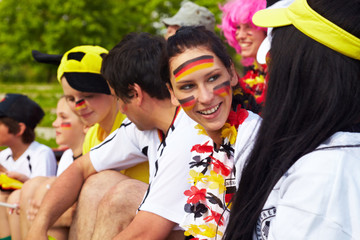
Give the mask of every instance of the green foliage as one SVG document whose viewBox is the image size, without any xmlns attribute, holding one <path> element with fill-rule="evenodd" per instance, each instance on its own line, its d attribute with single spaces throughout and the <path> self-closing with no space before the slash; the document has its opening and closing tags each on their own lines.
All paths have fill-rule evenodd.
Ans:
<svg viewBox="0 0 360 240">
<path fill-rule="evenodd" d="M 52 54 L 60 54 L 77 45 L 89 44 L 98 45 L 110 49 L 121 40 L 123 36 L 130 32 L 141 31 L 156 34 L 163 34 L 165 28 L 161 22 L 162 18 L 174 15 L 178 10 L 181 4 L 181 0 L 173 0 L 167 1 L 159 0 L 52 0 L 0 0 L 0 51 L 3 55 L 0 59 L 0 82 L 51 82 L 56 81 L 56 67 L 37 63 L 32 59 L 31 50 L 36 50 Z M 215 0 L 193 0 L 198 4 L 209 8 L 214 14 L 219 24 L 221 17 L 218 5 L 221 1 Z M 220 33 L 219 29 L 215 30 Z"/>
</svg>

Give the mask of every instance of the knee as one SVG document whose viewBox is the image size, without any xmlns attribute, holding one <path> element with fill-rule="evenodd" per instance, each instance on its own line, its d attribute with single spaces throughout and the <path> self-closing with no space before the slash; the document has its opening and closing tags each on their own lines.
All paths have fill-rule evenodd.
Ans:
<svg viewBox="0 0 360 240">
<path fill-rule="evenodd" d="M 128 210 L 133 211 L 138 207 L 142 200 L 144 194 L 147 188 L 147 184 L 144 183 L 137 180 L 132 179 L 128 179 L 119 183 L 109 190 L 102 199 L 100 205 L 109 210 L 113 211 L 117 211 L 122 210 L 120 211 Z"/>
<path fill-rule="evenodd" d="M 89 177 L 85 182 L 81 190 L 79 201 L 82 201 L 82 199 L 88 203 L 89 199 L 96 200 L 100 200 L 104 195 L 112 186 L 125 179 L 125 176 L 124 176 L 118 172 L 111 170 L 106 170 L 108 171 L 103 171 L 95 174 Z"/>
<path fill-rule="evenodd" d="M 33 195 L 33 194 L 35 191 L 40 185 L 42 183 L 48 179 L 49 179 L 48 177 L 38 176 L 40 177 L 35 177 L 31 179 L 30 179 L 24 183 L 21 189 L 21 193 L 22 197 L 28 198 Z"/>
</svg>

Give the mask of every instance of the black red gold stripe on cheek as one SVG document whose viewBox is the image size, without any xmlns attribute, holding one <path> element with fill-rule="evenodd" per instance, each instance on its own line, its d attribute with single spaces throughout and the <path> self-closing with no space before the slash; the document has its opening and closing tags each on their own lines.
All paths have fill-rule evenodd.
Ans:
<svg viewBox="0 0 360 240">
<path fill-rule="evenodd" d="M 61 123 L 60 127 L 64 129 L 68 129 L 71 128 L 71 123 L 69 122 L 65 122 Z"/>
<path fill-rule="evenodd" d="M 214 93 L 215 94 L 223 97 L 229 95 L 230 91 L 230 80 L 227 81 L 222 83 L 214 87 L 213 91 Z"/>
<path fill-rule="evenodd" d="M 184 110 L 189 110 L 193 108 L 195 104 L 195 98 L 194 96 L 190 96 L 190 97 L 183 99 L 178 99 L 179 102 Z"/>
<path fill-rule="evenodd" d="M 86 108 L 86 104 L 84 99 L 82 99 L 78 101 L 75 103 L 75 108 L 76 110 L 80 110 L 84 108 Z"/>
<path fill-rule="evenodd" d="M 202 69 L 210 67 L 214 65 L 214 57 L 210 55 L 204 55 L 187 61 L 182 64 L 177 68 L 173 71 L 176 81 L 177 80 L 187 75 L 200 69 Z"/>
</svg>

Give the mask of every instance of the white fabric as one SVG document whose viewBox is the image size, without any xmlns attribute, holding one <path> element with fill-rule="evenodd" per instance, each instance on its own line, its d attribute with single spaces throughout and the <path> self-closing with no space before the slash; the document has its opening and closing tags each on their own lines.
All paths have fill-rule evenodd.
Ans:
<svg viewBox="0 0 360 240">
<path fill-rule="evenodd" d="M 188 181 L 189 163 L 191 159 L 191 147 L 197 143 L 202 142 L 209 137 L 197 134 L 198 131 L 194 128 L 197 123 L 192 120 L 181 109 L 173 124 L 169 129 L 166 137 L 161 144 L 157 130 L 152 130 L 142 131 L 138 130 L 134 124 L 127 119 L 125 119 L 121 127 L 106 138 L 103 144 L 93 148 L 90 152 L 90 158 L 94 167 L 98 171 L 109 169 L 124 169 L 143 161 L 149 160 L 150 175 L 149 188 L 139 209 L 143 211 L 151 212 L 176 223 L 181 222 L 183 215 L 183 206 L 186 199 L 183 192 L 191 186 Z M 147 158 L 143 153 L 143 149 L 147 149 Z"/>
<path fill-rule="evenodd" d="M 323 239 L 332 240 L 340 240 L 360 239 L 360 180 L 359 176 L 360 162 L 360 147 L 352 148 L 341 148 L 323 149 L 331 146 L 353 145 L 360 144 L 360 133 L 350 133 L 338 132 L 312 152 L 299 159 L 284 175 L 275 186 L 266 202 L 258 221 L 257 228 L 254 233 L 254 239 L 266 239 L 271 240 L 278 239 L 304 240 L 302 239 L 313 240 Z"/>
<path fill-rule="evenodd" d="M 27 150 L 15 161 L 13 160 L 12 156 L 12 152 L 10 148 L 6 148 L 6 149 L 0 152 L 0 164 L 4 166 L 8 171 L 13 171 L 18 172 L 25 175 L 30 178 L 38 176 L 55 176 L 56 172 L 57 164 L 55 156 L 51 148 L 47 146 L 34 141 L 29 146 Z"/>
<path fill-rule="evenodd" d="M 57 172 L 56 176 L 58 176 L 64 171 L 73 163 L 74 159 L 73 157 L 73 153 L 71 149 L 66 149 L 68 150 L 64 151 L 59 161 Z"/>
</svg>

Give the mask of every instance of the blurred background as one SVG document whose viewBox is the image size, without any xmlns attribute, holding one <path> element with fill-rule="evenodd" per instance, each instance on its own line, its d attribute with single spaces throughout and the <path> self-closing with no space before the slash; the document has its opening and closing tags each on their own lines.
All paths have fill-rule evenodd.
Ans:
<svg viewBox="0 0 360 240">
<path fill-rule="evenodd" d="M 31 54 L 32 50 L 53 54 L 62 54 L 74 46 L 88 44 L 101 46 L 110 49 L 120 41 L 123 36 L 131 32 L 148 32 L 154 34 L 162 35 L 167 31 L 161 21 L 162 18 L 173 16 L 179 9 L 183 1 L 179 0 L 166 1 L 162 0 L 19 0 L 0 0 L 0 100 L 5 93 L 20 93 L 25 94 L 41 105 L 46 114 L 44 118 L 36 130 L 37 134 L 37 141 L 44 143 L 52 147 L 57 147 L 54 138 L 54 132 L 51 125 L 55 118 L 55 110 L 57 101 L 62 94 L 62 90 L 56 79 L 56 65 L 42 64 L 34 61 Z M 197 4 L 206 7 L 214 13 L 218 25 L 221 20 L 221 14 L 219 8 L 219 4 L 223 5 L 225 1 L 213 0 L 192 0 Z M 233 49 L 226 44 L 231 55 L 239 64 L 238 58 Z M 215 31 L 223 38 L 218 27 Z"/>
</svg>

